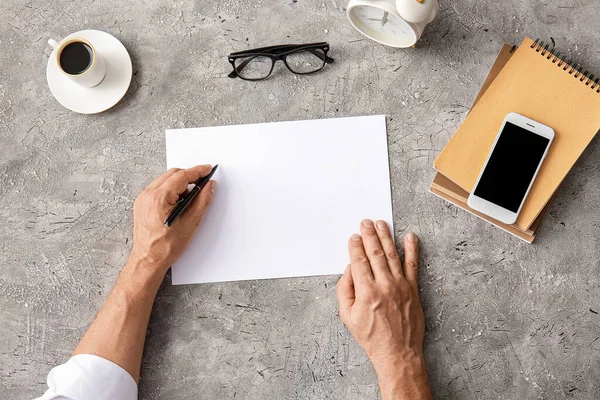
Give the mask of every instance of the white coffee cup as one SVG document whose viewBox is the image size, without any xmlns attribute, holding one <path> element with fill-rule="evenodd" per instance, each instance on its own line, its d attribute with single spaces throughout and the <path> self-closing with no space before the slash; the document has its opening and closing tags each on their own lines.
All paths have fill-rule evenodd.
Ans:
<svg viewBox="0 0 600 400">
<path fill-rule="evenodd" d="M 102 82 L 106 74 L 106 64 L 102 56 L 96 52 L 93 45 L 86 39 L 78 37 L 69 37 L 59 42 L 51 39 L 47 42 L 54 50 L 53 55 L 60 71 L 80 86 L 88 88 L 96 86 Z"/>
</svg>

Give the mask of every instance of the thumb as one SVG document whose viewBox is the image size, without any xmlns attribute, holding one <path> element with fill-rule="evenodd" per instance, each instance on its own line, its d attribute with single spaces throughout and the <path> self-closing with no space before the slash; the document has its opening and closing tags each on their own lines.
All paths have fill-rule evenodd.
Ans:
<svg viewBox="0 0 600 400">
<path fill-rule="evenodd" d="M 346 324 L 347 317 L 355 301 L 355 295 L 354 284 L 351 271 L 350 264 L 346 268 L 344 273 L 339 280 L 336 286 L 336 295 L 338 302 L 339 314 L 343 322 Z"/>
</svg>

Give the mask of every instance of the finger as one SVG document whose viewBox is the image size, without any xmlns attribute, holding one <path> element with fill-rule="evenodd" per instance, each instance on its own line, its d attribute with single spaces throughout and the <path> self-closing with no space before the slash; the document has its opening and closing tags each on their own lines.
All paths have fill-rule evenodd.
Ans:
<svg viewBox="0 0 600 400">
<path fill-rule="evenodd" d="M 366 219 L 362 221 L 360 229 L 366 254 L 368 258 L 375 281 L 387 279 L 391 279 L 391 273 L 388 265 L 387 260 L 375 228 L 373 221 L 369 219 Z"/>
<path fill-rule="evenodd" d="M 180 189 L 179 194 L 181 194 L 187 187 L 187 185 L 193 183 L 197 181 L 201 178 L 209 174 L 212 168 L 211 165 L 199 165 L 186 169 L 181 169 L 177 170 L 161 183 L 160 187 L 164 186 L 171 187 L 171 185 L 175 185 L 174 187 Z M 182 191 L 181 187 L 185 188 Z"/>
<path fill-rule="evenodd" d="M 339 314 L 343 322 L 347 321 L 347 317 L 349 312 L 355 301 L 355 295 L 354 286 L 350 264 L 346 268 L 344 273 L 339 280 L 336 286 L 336 295 L 338 302 Z"/>
<path fill-rule="evenodd" d="M 216 187 L 216 182 L 211 180 L 202 190 L 199 194 L 193 201 L 186 211 L 189 215 L 184 218 L 189 218 L 190 222 L 199 225 L 206 212 L 212 201 L 214 191 Z M 182 216 L 185 216 L 185 212 Z"/>
<path fill-rule="evenodd" d="M 369 262 L 364 248 L 362 239 L 360 235 L 354 233 L 349 240 L 349 251 L 352 274 L 354 281 L 355 288 L 358 292 L 362 286 L 371 284 L 374 280 Z"/>
<path fill-rule="evenodd" d="M 408 281 L 418 293 L 418 239 L 414 233 L 408 233 L 405 235 L 404 242 L 405 258 L 403 263 L 404 275 Z"/>
<path fill-rule="evenodd" d="M 393 276 L 397 278 L 402 277 L 403 275 L 401 262 L 396 249 L 393 238 L 386 222 L 381 220 L 376 222 L 376 231 L 384 253 L 386 257 L 389 268 Z"/>
<path fill-rule="evenodd" d="M 188 169 L 176 171 L 161 184 L 156 190 L 162 191 L 167 202 L 172 205 L 176 203 L 182 193 L 183 194 L 187 189 L 188 185 L 195 182 L 202 177 L 208 175 L 211 169 L 211 165 L 203 165 L 197 166 Z"/>
<path fill-rule="evenodd" d="M 156 178 L 148 185 L 146 189 L 149 190 L 153 190 L 160 186 L 163 183 L 172 175 L 176 172 L 180 170 L 180 168 L 171 168 Z"/>
</svg>

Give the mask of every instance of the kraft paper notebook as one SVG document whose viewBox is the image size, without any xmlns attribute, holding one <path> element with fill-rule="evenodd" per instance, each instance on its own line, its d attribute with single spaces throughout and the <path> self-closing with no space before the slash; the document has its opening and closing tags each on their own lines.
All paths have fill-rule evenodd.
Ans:
<svg viewBox="0 0 600 400">
<path fill-rule="evenodd" d="M 438 172 L 435 177 L 430 188 L 430 192 L 445 200 L 450 202 L 459 207 L 510 233 L 529 243 L 534 240 L 536 232 L 548 211 L 550 210 L 553 198 L 547 204 L 534 223 L 531 228 L 524 231 L 513 225 L 507 225 L 484 215 L 468 207 L 467 200 L 469 193 L 465 191 L 440 173 Z M 501 70 L 508 61 L 517 47 L 505 44 L 499 53 L 474 102 L 471 109 L 474 107 Z"/>
<path fill-rule="evenodd" d="M 546 206 L 534 223 L 531 228 L 523 231 L 518 226 L 512 225 L 507 225 L 484 215 L 473 210 L 467 205 L 467 200 L 469 193 L 465 191 L 440 173 L 438 172 L 435 177 L 430 188 L 430 192 L 438 196 L 500 228 L 516 236 L 529 243 L 533 241 L 537 230 L 551 206 L 552 200 L 548 202 Z M 508 61 L 517 47 L 505 44 L 499 53 L 474 102 L 471 109 L 475 106 L 501 70 Z"/>
<path fill-rule="evenodd" d="M 535 238 L 537 230 L 546 215 L 550 210 L 554 196 L 546 205 L 538 217 L 534 222 L 529 230 L 523 231 L 514 225 L 507 225 L 476 211 L 471 209 L 467 204 L 467 200 L 469 193 L 463 190 L 441 174 L 437 173 L 431 186 L 430 192 L 494 225 L 512 234 L 531 244 Z"/>
<path fill-rule="evenodd" d="M 439 172 L 466 192 L 472 190 L 503 119 L 509 112 L 517 112 L 551 127 L 555 130 L 555 139 L 542 166 L 515 225 L 518 230 L 525 232 L 531 231 L 535 221 L 550 201 L 554 193 L 571 168 L 600 128 L 600 85 L 584 69 L 561 58 L 560 54 L 548 49 L 548 45 L 526 38 L 509 59 L 466 118 L 461 126 L 435 161 L 434 166 Z"/>
</svg>

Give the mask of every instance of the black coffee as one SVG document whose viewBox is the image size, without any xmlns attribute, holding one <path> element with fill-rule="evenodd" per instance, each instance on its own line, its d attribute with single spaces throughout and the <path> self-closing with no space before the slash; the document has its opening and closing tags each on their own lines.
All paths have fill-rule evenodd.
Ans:
<svg viewBox="0 0 600 400">
<path fill-rule="evenodd" d="M 63 49 L 60 55 L 60 67 L 67 73 L 73 75 L 83 74 L 91 65 L 93 60 L 93 51 L 91 47 L 85 43 L 81 42 L 73 42 L 66 45 Z"/>
</svg>

